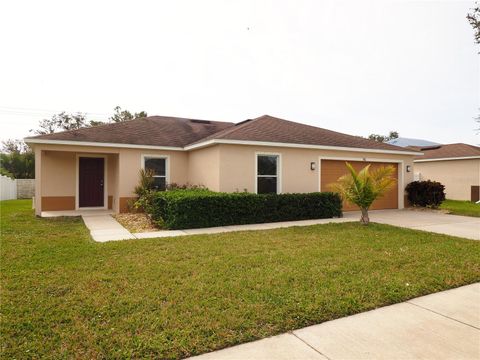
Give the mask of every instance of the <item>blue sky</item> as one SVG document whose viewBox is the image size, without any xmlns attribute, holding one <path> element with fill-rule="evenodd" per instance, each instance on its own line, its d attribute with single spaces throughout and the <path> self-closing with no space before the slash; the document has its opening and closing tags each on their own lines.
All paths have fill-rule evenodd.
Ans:
<svg viewBox="0 0 480 360">
<path fill-rule="evenodd" d="M 62 110 L 87 112 L 90 119 L 106 119 L 116 105 L 135 111 L 145 110 L 151 115 L 165 115 L 227 121 L 238 121 L 267 114 L 360 136 L 397 130 L 401 136 L 427 139 L 442 143 L 464 142 L 480 144 L 473 118 L 479 114 L 479 47 L 473 43 L 473 31 L 464 17 L 474 2 L 452 1 L 136 1 L 91 1 L 73 2 L 41 1 L 3 2 L 0 6 L 0 34 L 2 49 L 0 60 L 0 139 L 24 137 L 42 119 Z"/>
</svg>

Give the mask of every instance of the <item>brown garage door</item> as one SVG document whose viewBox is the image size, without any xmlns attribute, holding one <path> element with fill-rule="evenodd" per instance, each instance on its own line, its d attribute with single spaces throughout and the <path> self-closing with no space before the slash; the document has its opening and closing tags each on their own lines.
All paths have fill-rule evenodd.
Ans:
<svg viewBox="0 0 480 360">
<path fill-rule="evenodd" d="M 339 177 L 349 172 L 347 168 L 346 169 L 345 161 L 335 160 L 321 160 L 321 191 L 329 191 L 329 185 L 337 181 Z M 393 188 L 386 193 L 383 197 L 378 199 L 372 204 L 371 209 L 394 209 L 398 208 L 398 182 Z M 372 170 L 382 166 L 386 166 L 390 165 L 395 167 L 395 172 L 393 178 L 398 179 L 398 163 L 387 163 L 373 162 L 371 163 L 359 161 L 348 161 L 355 169 L 357 172 L 367 165 L 371 164 L 370 170 Z M 359 209 L 359 208 L 348 203 L 344 203 L 344 210 L 346 211 Z"/>
</svg>

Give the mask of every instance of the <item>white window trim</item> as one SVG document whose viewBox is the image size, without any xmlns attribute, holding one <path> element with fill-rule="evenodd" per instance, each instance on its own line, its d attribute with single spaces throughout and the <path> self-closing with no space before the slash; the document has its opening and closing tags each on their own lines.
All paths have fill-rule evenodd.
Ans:
<svg viewBox="0 0 480 360">
<path fill-rule="evenodd" d="M 321 160 L 329 160 L 352 161 L 373 162 L 398 163 L 398 176 L 397 180 L 398 184 L 398 209 L 404 209 L 404 194 L 405 190 L 404 177 L 405 168 L 403 160 L 395 159 L 390 159 L 358 157 L 330 157 L 320 156 L 318 162 L 318 177 L 317 179 L 319 192 L 322 191 L 321 186 Z"/>
<path fill-rule="evenodd" d="M 148 158 L 161 159 L 165 159 L 166 164 L 165 165 L 166 175 L 165 173 L 166 185 L 167 187 L 170 183 L 170 157 L 169 155 L 147 154 L 142 154 L 141 157 L 141 169 L 145 170 L 145 159 Z M 164 177 L 162 176 L 157 175 L 153 177 Z"/>
<path fill-rule="evenodd" d="M 108 209 L 108 180 L 107 176 L 108 172 L 108 156 L 103 154 L 95 154 L 87 153 L 89 154 L 76 153 L 76 184 L 75 207 L 76 210 L 89 210 Z M 80 207 L 79 204 L 79 159 L 80 157 L 103 158 L 104 160 L 104 206 L 96 207 Z"/>
<path fill-rule="evenodd" d="M 254 186 L 255 194 L 258 194 L 258 157 L 261 156 L 277 156 L 277 171 L 276 175 L 277 181 L 277 189 L 276 193 L 281 195 L 282 191 L 282 155 L 281 153 L 259 152 L 255 152 L 255 159 L 254 157 L 255 162 L 254 169 L 255 169 L 254 174 L 255 178 L 254 179 Z M 273 175 L 264 176 L 260 175 L 260 177 L 270 177 Z"/>
</svg>

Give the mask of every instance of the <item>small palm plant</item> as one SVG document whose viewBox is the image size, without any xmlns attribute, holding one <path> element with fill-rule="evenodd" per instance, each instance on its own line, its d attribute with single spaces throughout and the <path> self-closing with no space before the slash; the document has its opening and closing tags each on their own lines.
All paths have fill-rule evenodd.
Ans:
<svg viewBox="0 0 480 360">
<path fill-rule="evenodd" d="M 368 211 L 372 203 L 378 198 L 384 195 L 397 182 L 392 176 L 396 170 L 393 166 L 379 167 L 378 169 L 370 171 L 370 165 L 365 166 L 362 170 L 356 172 L 352 165 L 346 162 L 349 173 L 340 177 L 336 183 L 330 185 L 332 190 L 339 193 L 344 200 L 356 205 L 360 208 L 361 212 L 360 222 L 365 225 L 369 225 L 369 218 Z"/>
<path fill-rule="evenodd" d="M 134 192 L 137 196 L 137 200 L 133 204 L 132 208 L 137 210 L 142 209 L 144 210 L 150 205 L 152 196 L 155 191 L 154 177 L 154 172 L 150 169 L 141 169 L 139 173 L 139 184 L 135 187 Z"/>
</svg>

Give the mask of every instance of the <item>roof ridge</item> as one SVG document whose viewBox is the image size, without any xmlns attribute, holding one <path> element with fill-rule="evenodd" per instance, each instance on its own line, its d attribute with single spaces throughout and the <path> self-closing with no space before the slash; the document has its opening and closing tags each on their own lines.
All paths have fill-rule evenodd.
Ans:
<svg viewBox="0 0 480 360">
<path fill-rule="evenodd" d="M 378 144 L 379 143 L 375 140 L 374 140 L 357 135 L 353 135 L 336 131 L 321 127 L 308 124 L 300 123 L 290 120 L 268 115 L 264 115 L 256 119 L 264 118 L 262 117 L 267 117 L 297 125 L 299 124 L 305 126 L 316 129 L 320 129 L 327 132 L 344 136 L 358 138 L 366 141 L 372 143 Z M 385 143 L 381 143 L 391 147 L 398 148 L 402 148 L 401 147 L 396 145 Z"/>
<path fill-rule="evenodd" d="M 228 135 L 238 130 L 243 128 L 248 125 L 258 120 L 263 117 L 267 116 L 268 115 L 263 115 L 263 116 L 252 119 L 247 119 L 235 124 L 235 123 L 230 127 L 221 130 L 217 132 L 207 136 L 192 143 L 187 145 L 187 146 L 193 144 L 209 140 L 215 139 L 217 135 L 221 133 L 222 136 Z"/>
</svg>

